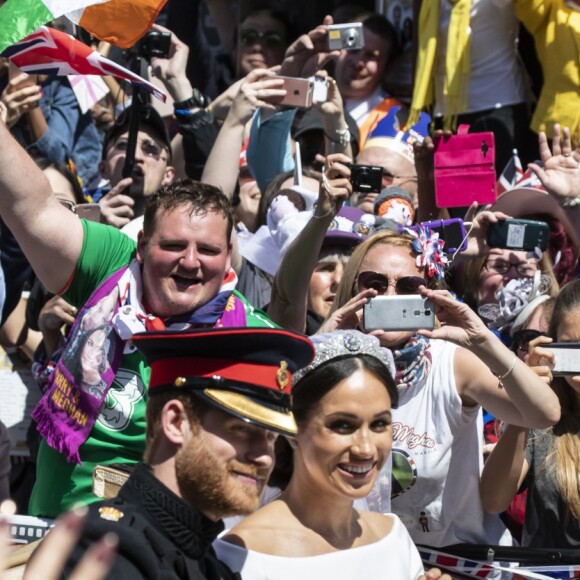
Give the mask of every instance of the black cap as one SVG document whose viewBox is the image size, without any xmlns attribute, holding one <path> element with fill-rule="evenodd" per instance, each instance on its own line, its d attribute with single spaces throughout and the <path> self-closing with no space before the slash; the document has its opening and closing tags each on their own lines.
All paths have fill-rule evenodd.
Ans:
<svg viewBox="0 0 580 580">
<path fill-rule="evenodd" d="M 314 356 L 314 347 L 306 337 L 286 330 L 244 327 L 139 333 L 133 336 L 133 342 L 144 354 L 151 369 L 149 388 L 150 397 L 158 393 L 182 389 L 225 412 L 262 427 L 287 435 L 296 435 L 297 428 L 290 408 L 291 400 L 292 374 L 297 370 L 309 364 Z"/>
<path fill-rule="evenodd" d="M 324 126 L 321 113 L 314 108 L 299 110 L 296 114 L 295 119 L 291 131 L 292 137 L 296 139 L 308 131 L 315 130 L 324 131 Z M 351 142 L 354 142 L 357 152 L 359 149 L 359 130 L 355 120 L 349 114 L 345 112 L 345 120 L 351 136 Z"/>
<path fill-rule="evenodd" d="M 172 154 L 171 147 L 171 141 L 164 121 L 156 109 L 150 105 L 146 104 L 142 106 L 142 112 L 140 120 L 140 128 L 144 125 L 152 129 L 162 142 L 168 149 L 170 159 Z M 105 159 L 109 144 L 121 134 L 129 130 L 129 121 L 132 108 L 131 106 L 123 110 L 123 112 L 118 116 L 113 125 L 106 133 L 104 138 L 102 152 L 102 159 Z"/>
</svg>

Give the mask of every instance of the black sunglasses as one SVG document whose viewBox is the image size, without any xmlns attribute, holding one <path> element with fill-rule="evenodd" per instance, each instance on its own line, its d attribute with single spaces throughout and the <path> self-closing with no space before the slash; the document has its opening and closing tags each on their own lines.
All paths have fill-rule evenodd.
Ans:
<svg viewBox="0 0 580 580">
<path fill-rule="evenodd" d="M 514 332 L 513 339 L 511 345 L 511 349 L 514 353 L 520 350 L 524 352 L 528 352 L 529 348 L 529 343 L 533 340 L 540 336 L 548 336 L 547 333 L 532 329 L 526 329 Z"/>
<path fill-rule="evenodd" d="M 284 40 L 283 36 L 279 32 L 273 31 L 259 32 L 253 29 L 248 29 L 240 31 L 240 41 L 245 46 L 252 46 L 258 42 L 269 47 L 277 47 L 283 44 Z"/>
<path fill-rule="evenodd" d="M 407 295 L 418 294 L 420 285 L 426 286 L 426 280 L 418 276 L 405 276 L 400 278 L 392 283 L 390 283 L 388 277 L 380 273 L 371 271 L 364 271 L 359 273 L 357 280 L 358 293 L 368 289 L 373 289 L 377 291 L 379 295 L 386 294 L 389 286 L 393 285 L 397 294 Z"/>
</svg>

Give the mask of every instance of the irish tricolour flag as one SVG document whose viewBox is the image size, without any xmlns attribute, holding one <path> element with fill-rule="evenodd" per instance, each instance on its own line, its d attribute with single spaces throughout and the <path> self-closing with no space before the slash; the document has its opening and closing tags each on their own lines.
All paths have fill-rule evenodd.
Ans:
<svg viewBox="0 0 580 580">
<path fill-rule="evenodd" d="M 130 48 L 151 26 L 167 0 L 8 0 L 0 9 L 0 54 L 6 48 L 30 34 L 41 26 L 61 16 L 65 16 L 94 36 L 122 48 Z"/>
</svg>

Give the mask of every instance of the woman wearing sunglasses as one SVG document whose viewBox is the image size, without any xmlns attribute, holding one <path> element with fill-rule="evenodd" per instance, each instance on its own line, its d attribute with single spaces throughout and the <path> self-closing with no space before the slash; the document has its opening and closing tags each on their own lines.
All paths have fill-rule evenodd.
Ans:
<svg viewBox="0 0 580 580">
<path fill-rule="evenodd" d="M 530 351 L 527 363 L 548 383 L 557 395 L 561 405 L 561 420 L 551 429 L 526 429 L 509 425 L 486 463 L 482 476 L 481 491 L 484 508 L 492 514 L 503 511 L 521 487 L 527 489 L 526 509 L 522 539 L 522 546 L 565 549 L 578 547 L 580 542 L 580 485 L 578 477 L 580 451 L 580 375 L 553 376 L 554 357 L 553 352 L 544 348 L 552 342 L 580 342 L 580 279 L 565 284 L 556 300 L 548 331 L 549 337 L 539 336 L 530 343 Z"/>
<path fill-rule="evenodd" d="M 340 328 L 365 328 L 361 310 L 367 301 L 380 294 L 418 293 L 433 300 L 439 325 L 435 330 L 399 331 L 380 330 L 372 332 L 382 344 L 393 351 L 396 367 L 395 381 L 399 392 L 399 407 L 393 412 L 393 488 L 392 511 L 400 517 L 416 543 L 437 546 L 459 543 L 509 543 L 510 537 L 499 518 L 484 515 L 479 495 L 479 480 L 482 452 L 481 429 L 481 405 L 499 417 L 516 425 L 548 427 L 559 419 L 559 403 L 541 379 L 508 349 L 467 305 L 458 301 L 446 291 L 439 289 L 446 264 L 438 240 L 423 232 L 417 237 L 384 232 L 375 234 L 356 248 L 347 265 L 329 318 L 323 326 L 323 332 Z"/>
</svg>

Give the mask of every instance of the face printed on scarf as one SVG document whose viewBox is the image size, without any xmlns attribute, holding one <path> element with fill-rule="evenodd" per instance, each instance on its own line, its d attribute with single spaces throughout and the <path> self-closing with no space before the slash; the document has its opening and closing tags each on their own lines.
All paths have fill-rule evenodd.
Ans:
<svg viewBox="0 0 580 580">
<path fill-rule="evenodd" d="M 142 231 L 139 237 L 137 258 L 142 265 L 143 292 L 145 301 L 152 313 L 162 317 L 173 316 L 192 312 L 204 305 L 217 295 L 223 282 L 225 273 L 230 271 L 231 246 L 227 235 L 227 221 L 223 214 L 209 211 L 205 213 L 191 213 L 191 208 L 186 206 L 166 211 L 158 209 L 153 234 L 148 239 Z"/>
<path fill-rule="evenodd" d="M 365 370 L 361 369 L 339 383 L 320 400 L 303 425 L 299 425 L 294 458 L 294 475 L 305 482 L 305 488 L 329 495 L 335 495 L 355 499 L 367 496 L 391 450 L 392 436 L 391 401 L 385 385 L 374 375 Z"/>
<path fill-rule="evenodd" d="M 81 325 L 83 331 L 88 331 L 101 326 L 108 324 L 112 317 L 113 311 L 119 296 L 119 288 L 114 288 L 109 294 L 101 299 L 93 306 L 87 310 L 83 317 Z"/>
<path fill-rule="evenodd" d="M 368 251 L 361 265 L 360 272 L 370 271 L 382 274 L 388 278 L 390 283 L 385 295 L 396 295 L 394 283 L 400 279 L 407 276 L 424 277 L 424 271 L 416 266 L 416 258 L 410 249 L 405 246 L 396 246 L 384 244 L 377 244 Z M 382 345 L 389 348 L 399 347 L 405 344 L 416 333 L 412 331 L 383 331 L 379 330 L 368 333 L 377 337 Z"/>
<path fill-rule="evenodd" d="M 98 329 L 90 333 L 83 347 L 81 355 L 82 382 L 90 385 L 94 385 L 100 382 L 102 373 L 106 367 L 106 354 L 104 350 L 104 346 L 108 331 L 105 329 Z"/>
<path fill-rule="evenodd" d="M 492 248 L 486 261 L 480 272 L 478 297 L 479 305 L 493 303 L 497 303 L 496 293 L 502 289 L 513 279 L 525 277 L 532 277 L 538 268 L 539 262 L 537 258 L 531 256 L 530 252 L 513 250 L 498 248 Z"/>
<path fill-rule="evenodd" d="M 274 465 L 274 446 L 277 435 L 271 432 L 215 409 L 210 408 L 204 414 L 201 420 L 201 428 L 194 428 L 187 443 L 175 457 L 177 482 L 181 496 L 190 505 L 198 509 L 207 516 L 216 520 L 226 516 L 250 514 L 259 507 L 261 493 Z"/>
</svg>

